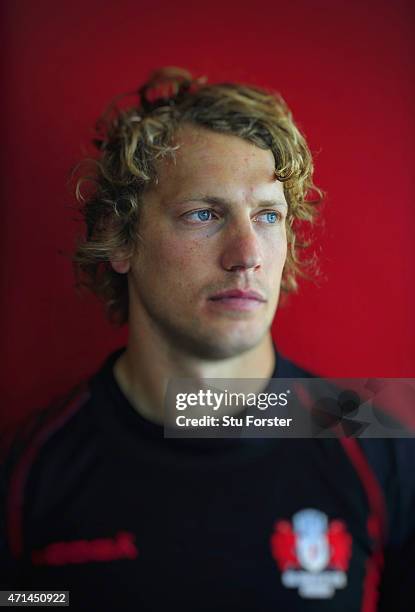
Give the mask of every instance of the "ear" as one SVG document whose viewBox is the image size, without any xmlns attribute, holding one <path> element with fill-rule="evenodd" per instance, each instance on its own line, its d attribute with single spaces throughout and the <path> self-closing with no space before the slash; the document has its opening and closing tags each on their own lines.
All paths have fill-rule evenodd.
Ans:
<svg viewBox="0 0 415 612">
<path fill-rule="evenodd" d="M 111 259 L 110 261 L 111 267 L 112 265 L 113 270 L 120 274 L 125 274 L 129 272 L 130 268 L 130 258 L 125 258 L 123 259 Z"/>
</svg>

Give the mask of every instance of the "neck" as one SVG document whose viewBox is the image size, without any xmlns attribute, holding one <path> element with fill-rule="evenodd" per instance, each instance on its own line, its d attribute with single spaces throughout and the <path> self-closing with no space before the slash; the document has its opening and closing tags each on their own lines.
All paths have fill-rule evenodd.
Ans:
<svg viewBox="0 0 415 612">
<path fill-rule="evenodd" d="M 275 353 L 270 331 L 257 346 L 237 356 L 221 360 L 211 361 L 192 356 L 176 347 L 169 346 L 161 337 L 130 324 L 130 334 L 126 350 L 117 361 L 114 367 L 114 375 L 120 387 L 132 405 L 144 418 L 159 424 L 163 423 L 164 399 L 168 380 L 175 377 L 192 378 L 199 380 L 213 378 L 247 378 L 268 379 L 272 376 L 275 366 Z"/>
</svg>

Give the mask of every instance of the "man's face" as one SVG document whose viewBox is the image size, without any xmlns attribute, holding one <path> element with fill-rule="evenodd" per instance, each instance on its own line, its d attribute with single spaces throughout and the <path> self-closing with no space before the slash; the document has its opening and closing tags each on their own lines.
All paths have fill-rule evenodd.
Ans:
<svg viewBox="0 0 415 612">
<path fill-rule="evenodd" d="M 207 359 L 223 359 L 233 357 L 258 345 L 268 332 L 278 303 L 280 284 L 287 248 L 285 221 L 287 209 L 282 183 L 275 179 L 273 154 L 237 137 L 221 134 L 189 125 L 181 126 L 176 136 L 176 144 L 181 145 L 174 160 L 161 160 L 157 167 L 159 181 L 144 193 L 139 229 L 140 240 L 137 251 L 131 260 L 129 273 L 130 315 L 140 329 L 147 324 L 172 347 L 180 348 L 189 354 Z"/>
</svg>

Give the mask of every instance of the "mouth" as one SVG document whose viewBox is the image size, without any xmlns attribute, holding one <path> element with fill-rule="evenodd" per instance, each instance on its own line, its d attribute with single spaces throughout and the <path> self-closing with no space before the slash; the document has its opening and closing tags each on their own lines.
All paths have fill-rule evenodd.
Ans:
<svg viewBox="0 0 415 612">
<path fill-rule="evenodd" d="M 254 311 L 261 307 L 267 300 L 258 292 L 251 290 L 228 290 L 216 294 L 210 297 L 209 301 L 213 307 L 226 310 L 247 311 Z"/>
</svg>

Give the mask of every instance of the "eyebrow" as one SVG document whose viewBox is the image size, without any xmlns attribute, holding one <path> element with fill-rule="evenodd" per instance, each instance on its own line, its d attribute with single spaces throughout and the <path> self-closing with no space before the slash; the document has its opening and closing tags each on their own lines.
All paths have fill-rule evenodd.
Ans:
<svg viewBox="0 0 415 612">
<path fill-rule="evenodd" d="M 217 196 L 212 196 L 205 194 L 196 194 L 192 196 L 185 198 L 180 198 L 174 203 L 179 204 L 197 200 L 209 204 L 227 206 L 231 205 L 231 201 L 221 197 Z M 288 210 L 288 204 L 283 200 L 277 199 L 279 200 L 262 200 L 258 202 L 257 206 L 261 208 L 274 207 L 281 207 Z"/>
</svg>

